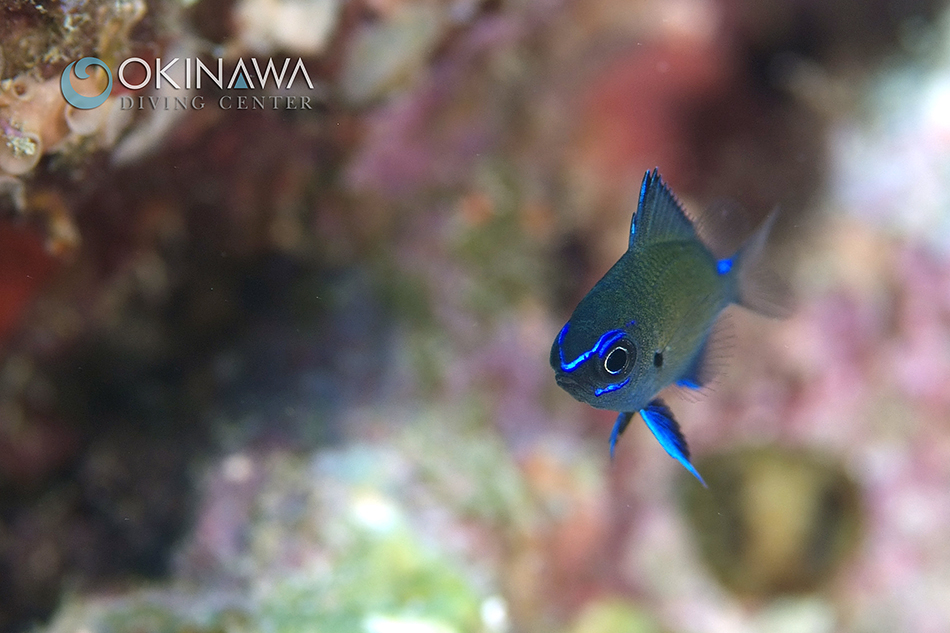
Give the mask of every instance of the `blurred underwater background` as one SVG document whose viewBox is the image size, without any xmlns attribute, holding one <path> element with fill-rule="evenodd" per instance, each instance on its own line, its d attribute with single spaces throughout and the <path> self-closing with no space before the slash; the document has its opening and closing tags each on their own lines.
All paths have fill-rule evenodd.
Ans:
<svg viewBox="0 0 950 633">
<path fill-rule="evenodd" d="M 950 12 L 933 0 L 114 0 L 10 0 L 0 13 L 0 631 L 63 633 L 535 633 L 849 633 L 950 631 Z M 636 418 L 610 461 L 606 444 L 615 415 L 577 402 L 556 386 L 548 360 L 551 342 L 579 300 L 623 252 L 642 174 L 655 166 L 693 214 L 722 200 L 749 210 L 754 224 L 779 207 L 768 263 L 795 289 L 797 308 L 787 320 L 771 320 L 732 306 L 724 367 L 709 390 L 668 395 L 708 490 L 670 459 Z M 95 55 L 115 71 L 122 60 L 223 59 L 227 75 L 249 59 L 302 60 L 314 86 L 250 87 L 246 110 L 222 87 L 114 89 L 103 105 L 86 111 L 66 105 L 59 82 L 67 63 Z"/>
</svg>

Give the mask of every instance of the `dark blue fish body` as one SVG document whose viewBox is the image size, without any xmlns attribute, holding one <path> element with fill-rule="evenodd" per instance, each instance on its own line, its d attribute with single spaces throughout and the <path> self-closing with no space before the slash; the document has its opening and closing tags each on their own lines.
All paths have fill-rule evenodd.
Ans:
<svg viewBox="0 0 950 633">
<path fill-rule="evenodd" d="M 721 311 L 732 302 L 748 303 L 740 293 L 740 274 L 745 260 L 759 255 L 770 221 L 746 245 L 728 258 L 716 258 L 698 236 L 694 226 L 656 171 L 646 173 L 632 224 L 628 250 L 581 301 L 553 343 L 550 359 L 558 384 L 577 399 L 598 408 L 620 411 L 611 439 L 611 448 L 637 411 L 668 453 L 702 481 L 690 462 L 686 441 L 667 406 L 654 396 L 671 384 L 697 389 L 708 381 L 707 342 Z"/>
</svg>

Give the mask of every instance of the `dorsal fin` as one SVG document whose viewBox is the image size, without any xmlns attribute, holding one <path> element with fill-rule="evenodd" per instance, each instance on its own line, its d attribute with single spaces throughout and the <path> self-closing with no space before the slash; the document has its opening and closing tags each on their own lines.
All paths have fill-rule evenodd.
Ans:
<svg viewBox="0 0 950 633">
<path fill-rule="evenodd" d="M 636 244 L 695 239 L 696 234 L 692 223 L 675 197 L 661 178 L 657 167 L 651 171 L 647 171 L 642 183 L 637 210 L 632 220 L 629 244 L 631 248 Z"/>
</svg>

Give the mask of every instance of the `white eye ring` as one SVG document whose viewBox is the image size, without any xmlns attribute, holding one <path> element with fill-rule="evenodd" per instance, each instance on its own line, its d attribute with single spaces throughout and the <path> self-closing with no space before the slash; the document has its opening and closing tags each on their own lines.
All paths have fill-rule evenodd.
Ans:
<svg viewBox="0 0 950 633">
<path fill-rule="evenodd" d="M 622 345 L 618 345 L 609 352 L 604 359 L 603 366 L 605 371 L 611 375 L 616 375 L 622 372 L 627 365 L 629 357 L 629 351 Z M 620 363 L 619 367 L 616 366 L 616 363 Z M 618 352 L 622 355 L 616 356 Z M 614 369 L 610 369 L 613 364 Z"/>
</svg>

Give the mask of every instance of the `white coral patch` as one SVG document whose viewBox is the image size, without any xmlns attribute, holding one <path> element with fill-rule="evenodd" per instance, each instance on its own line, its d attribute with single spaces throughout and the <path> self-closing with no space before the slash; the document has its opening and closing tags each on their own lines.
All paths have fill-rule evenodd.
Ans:
<svg viewBox="0 0 950 633">
<path fill-rule="evenodd" d="M 337 24 L 341 1 L 337 0 L 242 0 L 235 11 L 238 28 L 238 38 L 247 49 L 264 54 L 280 50 L 303 56 L 318 55 L 324 51 Z"/>
</svg>

